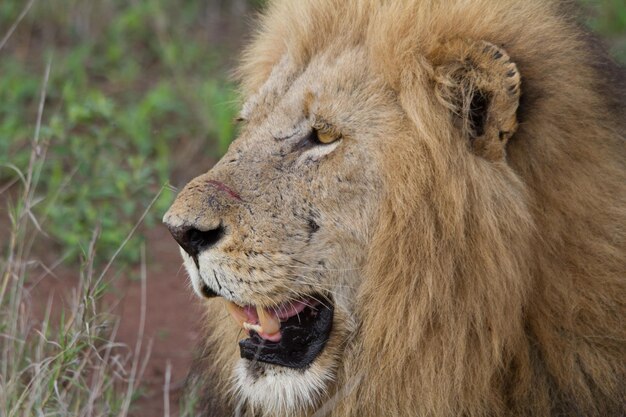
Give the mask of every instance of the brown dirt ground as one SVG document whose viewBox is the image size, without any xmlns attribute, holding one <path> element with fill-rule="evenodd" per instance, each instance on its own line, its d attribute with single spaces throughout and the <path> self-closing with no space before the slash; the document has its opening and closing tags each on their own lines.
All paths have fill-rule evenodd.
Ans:
<svg viewBox="0 0 626 417">
<path fill-rule="evenodd" d="M 167 364 L 171 365 L 170 399 L 171 415 L 174 417 L 185 378 L 189 369 L 195 342 L 198 336 L 196 332 L 200 310 L 199 303 L 188 284 L 186 273 L 181 267 L 182 261 L 176 244 L 164 227 L 158 227 L 147 232 L 147 247 L 148 267 L 146 290 L 147 297 L 144 346 L 152 339 L 152 347 L 142 386 L 145 394 L 134 404 L 131 416 L 138 417 L 162 416 L 164 408 L 164 386 Z M 137 280 L 124 280 L 123 289 L 123 298 L 118 309 L 121 319 L 117 340 L 134 347 L 139 327 L 141 296 L 141 282 Z"/>
</svg>

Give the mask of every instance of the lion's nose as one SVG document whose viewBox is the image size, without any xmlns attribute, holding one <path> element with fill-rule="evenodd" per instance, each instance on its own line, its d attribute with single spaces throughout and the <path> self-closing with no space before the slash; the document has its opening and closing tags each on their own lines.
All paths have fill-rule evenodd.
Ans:
<svg viewBox="0 0 626 417">
<path fill-rule="evenodd" d="M 199 268 L 199 258 L 202 253 L 212 249 L 225 241 L 231 229 L 232 214 L 242 202 L 238 194 L 223 183 L 216 180 L 209 174 L 205 174 L 192 180 L 179 194 L 168 211 L 164 216 L 163 220 L 173 237 L 185 252 L 190 255 Z"/>
<path fill-rule="evenodd" d="M 203 251 L 209 249 L 217 244 L 225 235 L 225 228 L 221 225 L 216 228 L 208 230 L 201 230 L 190 225 L 178 226 L 173 226 L 166 223 L 167 226 L 170 232 L 179 245 L 192 257 L 197 265 L 198 261 L 198 255 Z"/>
</svg>

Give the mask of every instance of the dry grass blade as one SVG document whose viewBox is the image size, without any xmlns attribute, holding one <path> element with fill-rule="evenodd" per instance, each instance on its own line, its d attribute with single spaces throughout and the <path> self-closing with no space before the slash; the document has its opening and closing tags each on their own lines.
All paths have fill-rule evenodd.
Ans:
<svg viewBox="0 0 626 417">
<path fill-rule="evenodd" d="M 166 367 L 165 380 L 163 388 L 164 413 L 164 417 L 170 417 L 170 394 L 171 372 L 171 363 L 168 359 Z"/>
<path fill-rule="evenodd" d="M 133 392 L 137 388 L 146 365 L 149 352 L 143 353 L 145 354 L 143 362 L 140 368 L 140 360 L 142 352 L 142 345 L 144 336 L 146 316 L 147 296 L 147 277 L 146 260 L 145 245 L 143 245 L 141 252 L 141 294 L 140 317 L 136 343 L 132 362 L 131 371 L 128 383 L 126 395 L 119 417 L 127 417 L 132 399 Z"/>
<path fill-rule="evenodd" d="M 2 50 L 16 29 L 24 18 L 28 13 L 36 0 L 29 0 L 29 1 L 13 24 L 9 29 L 5 35 L 0 42 L 0 51 Z"/>
</svg>

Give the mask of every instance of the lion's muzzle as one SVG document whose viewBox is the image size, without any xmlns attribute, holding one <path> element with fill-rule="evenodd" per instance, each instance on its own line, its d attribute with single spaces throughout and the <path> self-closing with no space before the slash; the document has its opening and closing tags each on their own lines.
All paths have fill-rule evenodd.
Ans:
<svg viewBox="0 0 626 417">
<path fill-rule="evenodd" d="M 229 187 L 218 181 L 210 179 L 203 175 L 190 182 L 178 196 L 170 209 L 164 217 L 163 221 L 178 244 L 194 261 L 199 268 L 198 258 L 201 253 L 217 246 L 226 237 L 229 226 L 225 217 L 224 213 L 232 201 L 241 201 L 239 195 Z M 202 198 L 197 198 L 200 193 Z"/>
</svg>

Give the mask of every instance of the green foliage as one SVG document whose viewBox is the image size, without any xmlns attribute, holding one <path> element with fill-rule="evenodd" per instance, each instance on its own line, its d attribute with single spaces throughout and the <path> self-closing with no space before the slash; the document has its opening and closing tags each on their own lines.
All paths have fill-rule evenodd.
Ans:
<svg viewBox="0 0 626 417">
<path fill-rule="evenodd" d="M 169 179 L 172 168 L 173 154 L 199 140 L 207 156 L 220 157 L 234 136 L 233 124 L 236 96 L 232 85 L 220 74 L 218 52 L 201 34 L 205 25 L 201 2 L 190 2 L 184 7 L 172 0 L 157 0 L 142 2 L 109 1 L 96 3 L 67 0 L 54 0 L 49 2 L 37 2 L 13 36 L 12 41 L 0 55 L 0 166 L 13 165 L 23 170 L 28 164 L 30 142 L 34 135 L 41 84 L 47 61 L 52 64 L 40 137 L 50 144 L 47 162 L 43 165 L 39 192 L 46 197 L 36 208 L 37 214 L 45 219 L 47 232 L 57 241 L 64 252 L 76 255 L 85 247 L 96 224 L 102 225 L 98 256 L 108 259 L 128 233 L 151 199 Z M 0 5 L 0 37 L 16 19 L 25 3 L 19 0 L 7 0 Z M 157 221 L 171 201 L 172 194 L 166 191 L 146 220 L 149 225 Z M 12 180 L 16 175 L 13 169 L 0 169 L 0 184 Z M 121 256 L 136 261 L 136 241 Z"/>
<path fill-rule="evenodd" d="M 592 12 L 590 23 L 593 29 L 603 34 L 608 35 L 626 34 L 626 3 L 622 0 L 584 0 L 583 4 L 590 8 Z"/>
<path fill-rule="evenodd" d="M 623 0 L 582 0 L 582 4 L 588 12 L 587 17 L 587 24 L 595 31 L 603 35 L 613 54 L 622 63 L 626 64 L 626 2 Z"/>
</svg>

